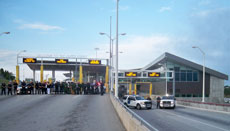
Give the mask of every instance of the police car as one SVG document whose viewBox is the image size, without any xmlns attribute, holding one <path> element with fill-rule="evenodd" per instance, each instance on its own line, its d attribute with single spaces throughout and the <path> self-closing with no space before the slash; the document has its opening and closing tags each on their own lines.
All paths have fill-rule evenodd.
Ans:
<svg viewBox="0 0 230 131">
<path fill-rule="evenodd" d="M 160 109 L 165 108 L 173 108 L 173 110 L 176 106 L 176 100 L 174 96 L 166 95 L 167 96 L 162 96 L 160 103 Z"/>
<path fill-rule="evenodd" d="M 143 108 L 150 109 L 152 108 L 152 102 L 153 101 L 144 99 L 144 97 L 137 95 L 125 95 L 123 98 L 123 103 L 128 107 L 133 107 L 139 110 Z"/>
</svg>

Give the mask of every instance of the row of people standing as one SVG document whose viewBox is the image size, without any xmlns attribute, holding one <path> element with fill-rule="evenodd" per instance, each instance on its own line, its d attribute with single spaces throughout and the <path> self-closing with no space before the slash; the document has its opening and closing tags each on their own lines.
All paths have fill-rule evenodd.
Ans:
<svg viewBox="0 0 230 131">
<path fill-rule="evenodd" d="M 16 95 L 17 93 L 17 89 L 18 85 L 16 81 L 12 82 L 11 81 L 7 83 L 3 82 L 1 85 L 1 95 L 14 95 L 12 94 Z"/>
<path fill-rule="evenodd" d="M 94 81 L 93 83 L 81 83 L 83 84 L 72 82 L 56 82 L 52 83 L 46 82 L 28 82 L 22 81 L 21 84 L 20 88 L 18 88 L 18 85 L 16 81 L 12 82 L 10 82 L 7 84 L 3 82 L 1 85 L 1 95 L 5 95 L 27 94 L 52 94 L 50 93 L 59 94 L 95 94 L 104 93 L 104 84 L 102 81 L 98 82 Z"/>
</svg>

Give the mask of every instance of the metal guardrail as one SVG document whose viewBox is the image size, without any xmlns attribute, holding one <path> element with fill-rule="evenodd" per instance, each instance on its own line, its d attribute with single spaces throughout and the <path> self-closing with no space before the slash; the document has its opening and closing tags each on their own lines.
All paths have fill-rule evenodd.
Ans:
<svg viewBox="0 0 230 131">
<path fill-rule="evenodd" d="M 201 102 L 197 101 L 185 100 L 176 100 L 178 101 L 191 103 L 202 104 L 209 105 L 222 106 L 230 107 L 230 104 L 221 104 L 215 103 Z"/>
<path fill-rule="evenodd" d="M 118 99 L 111 93 L 110 95 L 112 95 L 113 99 L 114 99 L 119 102 L 122 106 L 122 107 L 126 109 L 126 111 L 128 111 L 132 116 L 133 117 L 140 121 L 140 123 L 147 127 L 149 130 L 154 131 L 160 131 L 151 125 L 141 117 L 134 112 L 126 106 L 122 103 L 124 102 L 122 102 Z"/>
</svg>

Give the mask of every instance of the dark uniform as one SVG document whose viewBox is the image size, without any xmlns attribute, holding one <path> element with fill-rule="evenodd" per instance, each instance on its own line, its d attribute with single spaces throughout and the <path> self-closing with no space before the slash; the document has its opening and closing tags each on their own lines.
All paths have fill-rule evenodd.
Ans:
<svg viewBox="0 0 230 131">
<path fill-rule="evenodd" d="M 31 94 L 31 87 L 32 89 L 31 83 L 28 83 L 27 85 L 28 89 L 27 93 L 30 94 Z"/>
<path fill-rule="evenodd" d="M 9 82 L 8 87 L 8 95 L 11 94 L 12 96 L 12 86 L 11 82 Z"/>
<path fill-rule="evenodd" d="M 2 89 L 1 94 L 2 96 L 3 94 L 6 95 L 6 84 L 3 82 L 1 86 Z"/>
<path fill-rule="evenodd" d="M 86 85 L 86 94 L 88 94 L 90 90 L 90 85 L 89 81 Z"/>
<path fill-rule="evenodd" d="M 14 89 L 14 95 L 18 94 L 17 93 L 17 91 L 18 83 L 16 82 L 13 83 Z"/>
<path fill-rule="evenodd" d="M 82 85 L 83 86 L 80 82 L 78 85 L 79 89 L 78 87 L 79 93 L 80 94 L 82 94 L 82 87 L 83 89 Z"/>
<path fill-rule="evenodd" d="M 79 87 L 80 83 L 77 83 L 76 90 L 76 94 L 80 94 L 80 85 Z"/>
<path fill-rule="evenodd" d="M 57 81 L 55 84 L 55 94 L 59 94 L 59 83 Z"/>
<path fill-rule="evenodd" d="M 31 90 L 30 90 L 32 95 L 33 93 L 34 95 L 34 82 L 29 83 L 31 84 Z"/>
<path fill-rule="evenodd" d="M 21 84 L 22 86 L 22 90 L 21 88 L 22 94 L 26 94 L 26 82 L 24 80 Z"/>
<path fill-rule="evenodd" d="M 64 82 L 61 82 L 60 87 L 60 94 L 64 94 L 64 90 L 65 84 Z"/>
<path fill-rule="evenodd" d="M 42 94 L 47 94 L 46 85 L 44 81 L 41 85 L 42 89 Z"/>
<path fill-rule="evenodd" d="M 157 100 L 157 107 L 156 107 L 158 110 L 160 103 L 161 99 L 158 95 Z"/>
<path fill-rule="evenodd" d="M 38 94 L 42 94 L 42 83 L 40 81 L 38 85 L 39 85 L 38 91 Z"/>
<path fill-rule="evenodd" d="M 105 83 L 101 82 L 100 87 L 101 95 L 105 94 L 104 93 L 104 84 Z"/>
<path fill-rule="evenodd" d="M 39 83 L 37 81 L 35 84 L 35 94 L 39 94 Z"/>
</svg>

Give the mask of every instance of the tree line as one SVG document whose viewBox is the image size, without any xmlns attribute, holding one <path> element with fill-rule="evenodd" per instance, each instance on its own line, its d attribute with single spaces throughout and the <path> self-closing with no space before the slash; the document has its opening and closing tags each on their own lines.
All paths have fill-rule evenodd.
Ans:
<svg viewBox="0 0 230 131">
<path fill-rule="evenodd" d="M 14 77 L 13 73 L 3 69 L 2 67 L 0 70 L 0 78 L 2 79 L 11 80 L 15 80 L 15 75 Z"/>
</svg>

